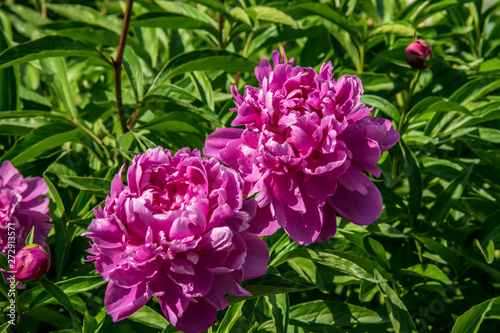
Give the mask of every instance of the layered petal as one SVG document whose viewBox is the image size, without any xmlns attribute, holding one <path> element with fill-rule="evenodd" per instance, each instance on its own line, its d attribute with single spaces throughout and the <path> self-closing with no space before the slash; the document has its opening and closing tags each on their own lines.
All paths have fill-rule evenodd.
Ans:
<svg viewBox="0 0 500 333">
<path fill-rule="evenodd" d="M 368 116 L 372 109 L 361 103 L 363 88 L 361 80 L 353 75 L 343 75 L 336 81 L 333 77 L 333 68 L 330 62 L 323 64 L 318 74 L 312 69 L 293 65 L 293 59 L 287 60 L 275 50 L 272 54 L 272 62 L 263 58 L 254 72 L 261 87 L 246 86 L 242 95 L 233 86 L 231 90 L 235 98 L 237 115 L 232 126 L 244 126 L 244 129 L 227 129 L 215 131 L 207 141 L 206 153 L 237 171 L 245 182 L 245 195 L 256 195 L 258 210 L 248 230 L 262 236 L 272 233 L 279 225 L 299 244 L 309 244 L 316 241 L 324 241 L 336 232 L 335 210 L 344 217 L 356 223 L 369 224 L 380 216 L 381 200 L 376 188 L 362 172 L 368 172 L 377 177 L 382 173 L 376 165 L 382 153 L 394 145 L 400 138 L 389 120 Z M 372 202 L 357 202 L 353 200 L 375 200 Z M 356 212 L 362 206 L 364 211 Z"/>
<path fill-rule="evenodd" d="M 244 277 L 256 277 L 265 273 L 269 256 L 266 243 L 246 231 L 256 213 L 256 199 L 244 200 L 244 183 L 238 174 L 215 160 L 201 157 L 200 152 L 183 148 L 173 155 L 168 150 L 158 147 L 135 157 L 127 173 L 128 185 L 122 184 L 120 172 L 113 181 L 110 194 L 105 201 L 105 206 L 99 208 L 85 235 L 92 240 L 89 260 L 95 260 L 96 270 L 109 282 L 105 302 L 108 312 L 115 321 L 125 319 L 145 304 L 153 295 L 157 297 L 165 316 L 174 326 L 187 332 L 196 332 L 208 328 L 216 318 L 216 310 L 229 306 L 224 295 L 251 296 L 239 284 Z M 215 144 L 224 148 L 223 140 L 215 139 Z"/>
</svg>

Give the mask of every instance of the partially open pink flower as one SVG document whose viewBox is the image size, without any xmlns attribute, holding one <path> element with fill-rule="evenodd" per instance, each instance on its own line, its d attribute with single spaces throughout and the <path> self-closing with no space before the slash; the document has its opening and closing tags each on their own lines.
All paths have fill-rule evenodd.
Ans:
<svg viewBox="0 0 500 333">
<path fill-rule="evenodd" d="M 359 101 L 363 91 L 361 82 L 357 76 L 343 75 L 337 82 L 333 77 L 333 69 L 330 62 L 323 64 L 318 74 L 311 68 L 293 67 L 293 60 L 281 62 L 280 52 L 273 51 L 274 70 L 265 58 L 254 71 L 262 88 L 247 86 L 242 97 L 234 86 L 232 90 L 235 99 L 237 115 L 232 125 L 246 127 L 242 129 L 234 128 L 218 129 L 207 138 L 204 153 L 221 161 L 240 173 L 247 184 L 248 195 L 258 194 L 256 198 L 259 208 L 250 231 L 261 235 L 270 234 L 282 226 L 293 240 L 301 244 L 328 240 L 336 231 L 336 220 L 335 211 L 348 220 L 361 225 L 370 224 L 380 216 L 382 209 L 382 198 L 377 188 L 366 175 L 365 171 L 376 176 L 380 176 L 380 169 L 375 166 L 382 154 L 399 140 L 399 135 L 393 128 L 390 121 L 380 118 L 366 116 L 372 111 Z"/>
<path fill-rule="evenodd" d="M 246 231 L 257 207 L 254 200 L 243 200 L 243 182 L 236 172 L 225 167 L 215 160 L 201 157 L 199 151 L 191 151 L 187 148 L 182 149 L 172 156 L 169 150 L 158 147 L 135 157 L 127 173 L 128 185 L 124 186 L 120 174 L 116 175 L 112 183 L 111 192 L 106 200 L 104 209 L 100 207 L 86 234 L 93 242 L 90 251 L 97 270 L 109 282 L 104 303 L 114 321 L 122 320 L 141 308 L 155 294 L 167 319 L 177 328 L 186 332 L 198 332 L 209 328 L 216 318 L 216 310 L 229 306 L 223 294 L 250 296 L 238 283 L 245 279 L 257 277 L 265 273 L 269 255 L 267 246 L 261 239 Z"/>
<path fill-rule="evenodd" d="M 49 199 L 44 197 L 48 192 L 48 188 L 43 178 L 38 177 L 28 178 L 24 178 L 15 167 L 14 168 L 10 161 L 4 161 L 0 168 L 0 251 L 7 255 L 7 250 L 9 245 L 15 237 L 15 248 L 16 252 L 25 246 L 27 237 L 34 226 L 34 235 L 33 242 L 42 245 L 47 251 L 49 250 L 46 239 L 52 225 L 47 223 L 50 219 L 48 208 Z"/>
<path fill-rule="evenodd" d="M 431 55 L 431 48 L 428 42 L 424 40 L 418 39 L 420 40 L 416 40 L 407 46 L 405 50 L 405 58 L 408 64 L 414 68 L 419 69 L 424 69 L 428 67 L 429 59 Z"/>
<path fill-rule="evenodd" d="M 13 273 L 17 281 L 26 281 L 40 278 L 44 276 L 50 267 L 50 256 L 42 246 L 35 244 L 31 244 L 24 247 L 16 253 Z"/>
</svg>

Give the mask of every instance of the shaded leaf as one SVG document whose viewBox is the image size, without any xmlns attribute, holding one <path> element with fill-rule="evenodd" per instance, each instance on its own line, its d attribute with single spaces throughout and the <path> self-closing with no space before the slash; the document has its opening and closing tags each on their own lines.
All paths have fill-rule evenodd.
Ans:
<svg viewBox="0 0 500 333">
<path fill-rule="evenodd" d="M 11 47 L 0 54 L 0 69 L 17 64 L 28 62 L 34 60 L 52 57 L 63 56 L 72 56 L 95 57 L 109 63 L 105 56 L 95 49 L 92 45 L 72 39 L 72 38 L 61 36 L 46 36 L 41 38 L 30 41 Z"/>
<path fill-rule="evenodd" d="M 204 70 L 222 70 L 228 72 L 252 72 L 256 65 L 238 54 L 223 50 L 196 50 L 181 54 L 171 59 L 162 69 L 155 79 L 152 87 L 161 84 L 170 79 L 178 75 L 188 72 Z"/>
<path fill-rule="evenodd" d="M 450 183 L 443 193 L 439 196 L 427 213 L 426 218 L 427 221 L 439 225 L 444 222 L 446 217 L 455 203 L 461 196 L 467 184 L 470 175 L 473 169 L 473 165 L 469 165 L 471 166 L 466 170 L 458 177 Z"/>
</svg>

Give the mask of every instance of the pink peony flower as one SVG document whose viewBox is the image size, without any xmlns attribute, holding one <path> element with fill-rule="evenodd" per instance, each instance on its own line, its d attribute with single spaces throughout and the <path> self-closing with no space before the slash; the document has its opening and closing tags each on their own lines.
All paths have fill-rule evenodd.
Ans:
<svg viewBox="0 0 500 333">
<path fill-rule="evenodd" d="M 15 237 L 15 247 L 16 253 L 25 246 L 26 240 L 32 228 L 35 227 L 33 242 L 42 245 L 48 253 L 49 248 L 46 242 L 47 237 L 52 225 L 47 223 L 50 219 L 48 208 L 49 198 L 41 198 L 48 193 L 48 188 L 43 178 L 38 177 L 28 178 L 24 178 L 19 172 L 9 161 L 4 161 L 0 168 L 0 251 L 6 255 L 8 255 L 9 244 L 13 244 L 10 237 Z"/>
<path fill-rule="evenodd" d="M 420 40 L 416 40 L 407 46 L 405 50 L 405 59 L 410 66 L 417 69 L 424 69 L 428 67 L 429 59 L 430 59 L 432 50 L 428 42 L 424 40 L 418 39 Z"/>
<path fill-rule="evenodd" d="M 155 294 L 167 319 L 177 328 L 186 332 L 198 332 L 209 328 L 216 318 L 216 310 L 229 306 L 223 294 L 246 296 L 251 295 L 237 283 L 245 279 L 254 278 L 264 274 L 269 257 L 267 246 L 262 240 L 247 231 L 256 208 L 254 200 L 244 200 L 242 179 L 234 172 L 213 159 L 202 158 L 199 151 L 183 148 L 172 157 L 169 150 L 158 147 L 135 157 L 127 173 L 128 185 L 124 187 L 120 173 L 113 179 L 110 196 L 106 199 L 104 209 L 100 207 L 86 234 L 93 242 L 89 259 L 95 260 L 96 269 L 108 282 L 104 305 L 114 321 L 122 320 L 141 308 Z"/>
<path fill-rule="evenodd" d="M 311 68 L 294 67 L 292 58 L 287 64 L 284 56 L 281 64 L 279 51 L 272 54 L 274 71 L 267 59 L 262 59 L 255 72 L 261 88 L 247 86 L 242 97 L 233 85 L 232 90 L 237 108 L 232 110 L 238 112 L 232 126 L 245 126 L 245 129 L 229 128 L 217 130 L 207 138 L 204 154 L 217 159 L 239 172 L 245 182 L 248 196 L 258 193 L 256 198 L 259 210 L 249 231 L 262 235 L 271 234 L 281 225 L 293 240 L 301 244 L 309 244 L 316 241 L 325 241 L 336 233 L 336 212 L 349 221 L 363 225 L 370 224 L 380 216 L 382 209 L 382 195 L 363 171 L 379 176 L 381 172 L 374 164 L 380 159 L 381 153 L 393 146 L 400 138 L 388 120 L 366 116 L 372 111 L 359 101 L 363 91 L 361 81 L 356 76 L 344 75 L 337 82 L 333 77 L 331 62 L 323 64 L 318 74 Z"/>
<path fill-rule="evenodd" d="M 40 278 L 44 276 L 50 267 L 50 256 L 42 246 L 35 244 L 30 244 L 19 250 L 15 256 L 15 260 L 13 273 L 17 281 L 26 281 Z"/>
</svg>

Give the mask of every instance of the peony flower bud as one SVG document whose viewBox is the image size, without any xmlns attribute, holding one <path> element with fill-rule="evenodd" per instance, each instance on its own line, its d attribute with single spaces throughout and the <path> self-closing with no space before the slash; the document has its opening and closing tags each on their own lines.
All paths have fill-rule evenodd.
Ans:
<svg viewBox="0 0 500 333">
<path fill-rule="evenodd" d="M 42 246 L 35 244 L 31 244 L 24 247 L 16 253 L 13 273 L 17 281 L 25 281 L 42 278 L 48 270 L 50 265 L 50 259 L 48 254 Z"/>
<path fill-rule="evenodd" d="M 405 50 L 405 58 L 408 64 L 414 68 L 419 69 L 423 69 L 427 68 L 431 53 L 431 48 L 428 42 L 419 39 L 411 43 Z"/>
</svg>

